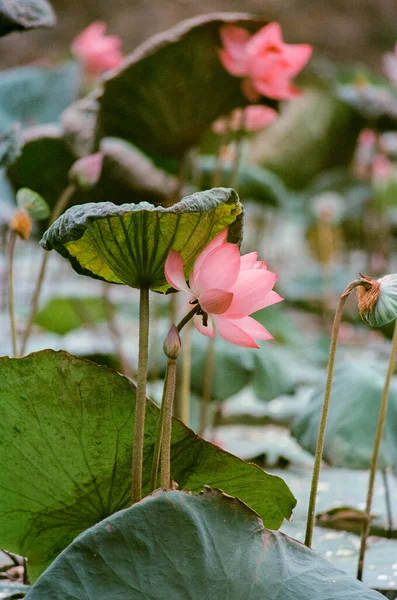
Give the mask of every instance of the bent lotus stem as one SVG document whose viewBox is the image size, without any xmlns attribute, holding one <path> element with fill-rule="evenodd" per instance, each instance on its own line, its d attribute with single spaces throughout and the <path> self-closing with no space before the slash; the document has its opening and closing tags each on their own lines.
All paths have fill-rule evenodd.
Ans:
<svg viewBox="0 0 397 600">
<path fill-rule="evenodd" d="M 336 311 L 333 324 L 327 372 L 327 377 L 323 404 L 319 427 L 311 485 L 305 539 L 305 545 L 311 548 L 315 519 L 315 511 L 319 479 L 321 468 L 321 464 L 323 453 L 326 428 L 331 394 L 335 360 L 339 329 L 344 308 L 346 301 L 353 289 L 359 285 L 363 285 L 362 280 L 358 279 L 350 283 L 346 288 L 340 297 Z"/>
<path fill-rule="evenodd" d="M 146 405 L 146 395 L 148 364 L 149 326 L 149 288 L 140 288 L 140 295 L 139 322 L 139 344 L 136 395 L 136 406 L 134 426 L 133 451 L 132 468 L 132 503 L 139 502 L 142 498 L 142 481 L 143 459 L 144 436 Z"/>
<path fill-rule="evenodd" d="M 366 544 L 370 528 L 371 515 L 370 517 L 372 504 L 374 487 L 379 457 L 387 411 L 390 385 L 391 380 L 394 370 L 397 352 L 397 319 L 395 323 L 391 349 L 386 377 L 382 394 L 375 437 L 371 462 L 367 496 L 361 535 L 361 540 L 357 575 L 357 579 L 362 580 L 363 571 L 366 548 Z"/>
<path fill-rule="evenodd" d="M 203 435 L 207 427 L 208 423 L 209 404 L 212 396 L 213 379 L 215 362 L 215 337 L 210 337 L 208 343 L 205 365 L 204 371 L 203 390 L 201 406 L 201 413 L 199 435 Z"/>
<path fill-rule="evenodd" d="M 167 490 L 171 489 L 171 446 L 172 424 L 173 405 L 174 401 L 176 385 L 177 361 L 176 359 L 168 359 L 167 370 L 167 380 L 163 400 L 163 421 L 161 431 L 162 438 L 161 443 L 160 479 L 160 488 Z"/>
<path fill-rule="evenodd" d="M 8 258 L 9 258 L 8 265 L 8 301 L 10 324 L 12 340 L 12 348 L 13 356 L 16 357 L 18 356 L 17 342 L 17 337 L 15 317 L 14 287 L 14 261 L 16 237 L 16 232 L 12 230 L 10 232 Z"/>
<path fill-rule="evenodd" d="M 37 313 L 39 302 L 41 292 L 45 277 L 49 253 L 45 251 L 44 252 L 31 302 L 31 308 L 27 324 L 24 331 L 22 340 L 21 351 L 21 355 L 23 356 L 26 350 L 27 344 L 30 337 L 35 317 Z M 55 205 L 48 224 L 51 225 L 64 211 L 68 205 L 73 194 L 76 188 L 74 184 L 70 184 L 65 189 L 57 201 Z"/>
</svg>

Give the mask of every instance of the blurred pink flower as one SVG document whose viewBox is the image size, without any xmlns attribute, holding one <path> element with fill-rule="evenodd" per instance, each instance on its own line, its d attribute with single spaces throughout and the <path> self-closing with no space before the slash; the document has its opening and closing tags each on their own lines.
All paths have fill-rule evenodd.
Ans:
<svg viewBox="0 0 397 600">
<path fill-rule="evenodd" d="M 266 263 L 257 260 L 258 254 L 254 252 L 241 256 L 237 245 L 227 242 L 227 229 L 225 229 L 206 246 L 196 260 L 187 286 L 181 253 L 171 250 L 168 255 L 165 266 L 165 275 L 168 282 L 174 289 L 184 292 L 192 299 L 191 304 L 199 304 L 199 311 L 194 317 L 194 324 L 198 331 L 204 335 L 214 338 L 215 330 L 224 339 L 239 346 L 255 348 L 259 347 L 254 340 L 268 340 L 274 338 L 263 326 L 248 315 L 283 300 L 273 289 L 277 278 L 276 274 L 268 271 Z"/>
<path fill-rule="evenodd" d="M 277 111 L 268 107 L 257 105 L 253 105 L 242 109 L 240 108 L 236 109 L 231 113 L 230 118 L 224 117 L 219 118 L 213 123 L 212 128 L 215 133 L 222 134 L 229 128 L 233 131 L 239 131 L 242 127 L 247 131 L 258 131 L 264 128 L 272 122 L 278 117 Z"/>
<path fill-rule="evenodd" d="M 366 128 L 360 132 L 358 140 L 360 145 L 371 146 L 375 144 L 377 140 L 377 135 L 372 129 Z"/>
<path fill-rule="evenodd" d="M 227 71 L 232 75 L 243 78 L 242 85 L 243 92 L 250 102 L 256 102 L 262 95 L 279 100 L 288 100 L 300 94 L 299 90 L 291 84 L 290 80 L 299 73 L 309 60 L 312 53 L 312 47 L 307 44 L 287 44 L 283 42 L 280 25 L 274 22 L 265 26 L 252 36 L 244 29 L 234 25 L 223 25 L 219 31 L 224 48 L 219 51 L 220 60 Z"/>
<path fill-rule="evenodd" d="M 71 47 L 74 54 L 83 64 L 88 75 L 98 75 L 107 70 L 117 67 L 123 62 L 124 58 L 121 52 L 121 39 L 117 36 L 105 36 L 106 24 L 102 22 L 94 22 L 79 34 L 73 41 Z"/>
<path fill-rule="evenodd" d="M 372 177 L 374 182 L 384 183 L 388 181 L 393 172 L 393 164 L 384 154 L 379 154 L 374 157 L 372 164 Z"/>
</svg>

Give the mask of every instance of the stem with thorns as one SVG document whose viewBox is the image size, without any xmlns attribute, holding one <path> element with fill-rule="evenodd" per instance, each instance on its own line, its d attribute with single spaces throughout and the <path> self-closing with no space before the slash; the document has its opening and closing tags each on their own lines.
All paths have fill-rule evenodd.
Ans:
<svg viewBox="0 0 397 600">
<path fill-rule="evenodd" d="M 331 395 L 334 368 L 339 329 L 343 311 L 346 301 L 353 289 L 359 285 L 363 285 L 363 281 L 358 279 L 350 283 L 346 288 L 340 297 L 334 319 L 332 331 L 327 373 L 327 377 L 323 405 L 320 422 L 312 477 L 305 538 L 305 545 L 311 548 L 315 517 L 315 511 L 318 487 L 324 444 L 328 413 Z"/>
<path fill-rule="evenodd" d="M 375 479 L 378 465 L 379 456 L 382 440 L 384 427 L 387 411 L 390 384 L 395 365 L 397 352 L 397 319 L 395 323 L 391 349 L 388 367 L 381 400 L 373 450 L 370 468 L 370 472 L 365 511 L 362 529 L 358 568 L 357 575 L 357 579 L 362 580 L 364 562 L 366 547 L 366 543 L 369 532 L 371 519 L 370 515 L 372 503 Z"/>
<path fill-rule="evenodd" d="M 132 472 L 132 503 L 139 502 L 142 498 L 142 481 L 143 459 L 144 437 L 146 405 L 146 396 L 148 361 L 149 329 L 149 288 L 140 288 L 140 295 L 139 322 L 139 341 L 138 362 L 136 396 L 136 406 L 134 426 L 133 451 Z"/>
</svg>

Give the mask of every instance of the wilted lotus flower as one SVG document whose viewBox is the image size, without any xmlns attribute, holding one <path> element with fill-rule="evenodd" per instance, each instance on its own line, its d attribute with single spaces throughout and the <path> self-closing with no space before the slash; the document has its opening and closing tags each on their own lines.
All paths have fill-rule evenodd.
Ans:
<svg viewBox="0 0 397 600">
<path fill-rule="evenodd" d="M 222 117 L 216 120 L 212 126 L 212 130 L 216 133 L 221 134 L 225 133 L 227 129 L 234 131 L 238 131 L 242 129 L 249 132 L 258 131 L 263 129 L 275 120 L 278 116 L 277 111 L 268 107 L 257 105 L 247 106 L 245 109 L 236 109 L 231 113 L 230 118 Z"/>
<path fill-rule="evenodd" d="M 371 326 L 379 328 L 393 321 L 397 318 L 397 274 L 389 274 L 377 280 L 361 275 L 362 285 L 357 287 L 358 306 L 361 317 Z"/>
<path fill-rule="evenodd" d="M 238 245 L 227 243 L 227 229 L 219 234 L 208 244 L 195 261 L 189 280 L 189 287 L 186 283 L 182 258 L 179 252 L 170 251 L 165 264 L 165 274 L 168 282 L 173 288 L 186 293 L 190 296 L 192 305 L 198 305 L 198 310 L 194 317 L 194 323 L 198 331 L 204 335 L 211 337 L 215 337 L 215 328 L 219 335 L 227 341 L 240 346 L 255 348 L 259 347 L 254 340 L 268 340 L 273 338 L 267 330 L 249 315 L 263 308 L 282 301 L 281 297 L 272 290 L 277 278 L 276 274 L 268 271 L 266 263 L 258 260 L 256 251 L 240 257 Z"/>
<path fill-rule="evenodd" d="M 263 95 L 276 100 L 288 100 L 300 94 L 298 89 L 292 85 L 290 80 L 299 73 L 309 60 L 312 53 L 312 47 L 307 44 L 287 44 L 283 42 L 280 25 L 276 23 L 270 23 L 251 36 L 247 30 L 234 25 L 224 25 L 220 30 L 220 34 L 224 47 L 219 53 L 220 59 L 226 70 L 232 75 L 243 78 L 242 87 L 243 92 L 249 101 L 255 102 Z"/>
<path fill-rule="evenodd" d="M 94 22 L 84 30 L 73 40 L 71 48 L 76 57 L 81 61 L 88 75 L 96 76 L 105 71 L 109 70 L 118 66 L 123 62 L 124 58 L 121 52 L 121 39 L 117 36 L 105 36 L 106 24 L 102 22 Z"/>
</svg>

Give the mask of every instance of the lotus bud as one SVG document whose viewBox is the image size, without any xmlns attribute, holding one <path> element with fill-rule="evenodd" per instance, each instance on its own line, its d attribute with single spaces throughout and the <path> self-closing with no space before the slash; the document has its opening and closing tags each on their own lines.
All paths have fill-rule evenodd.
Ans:
<svg viewBox="0 0 397 600">
<path fill-rule="evenodd" d="M 32 219 L 26 211 L 22 210 L 17 210 L 13 218 L 10 223 L 10 230 L 16 233 L 21 239 L 26 240 L 29 238 L 31 232 L 32 226 Z"/>
<path fill-rule="evenodd" d="M 181 349 L 182 345 L 180 337 L 177 329 L 175 325 L 172 325 L 171 329 L 170 329 L 164 342 L 163 349 L 165 354 L 169 359 L 176 360 L 179 356 Z"/>
<path fill-rule="evenodd" d="M 362 284 L 357 287 L 358 306 L 360 315 L 370 326 L 378 328 L 383 326 L 397 319 L 397 274 L 389 274 L 377 280 L 361 275 Z"/>
<path fill-rule="evenodd" d="M 74 163 L 69 172 L 69 179 L 80 187 L 83 191 L 88 191 L 94 187 L 99 180 L 101 174 L 103 159 L 103 154 L 99 152 L 82 158 Z"/>
</svg>

